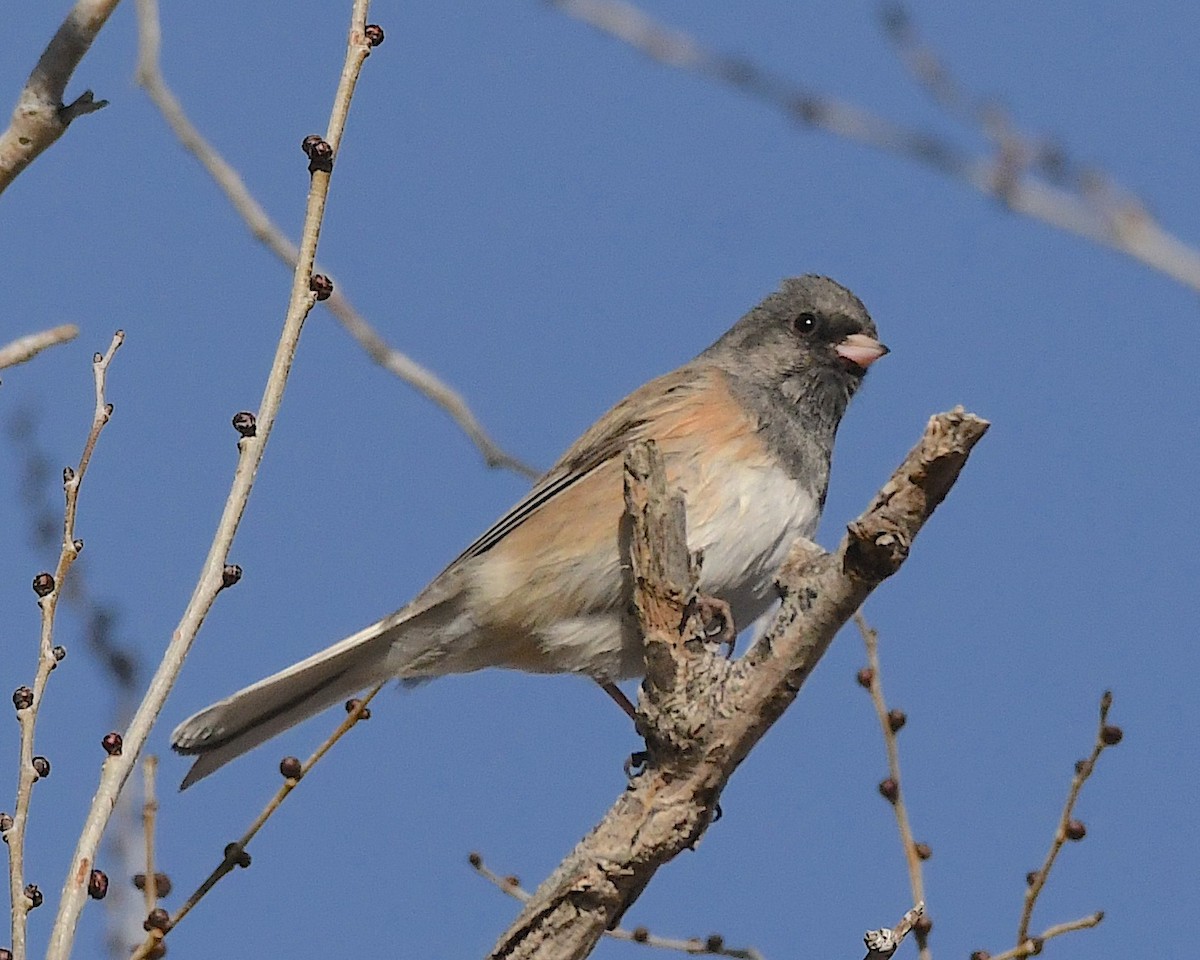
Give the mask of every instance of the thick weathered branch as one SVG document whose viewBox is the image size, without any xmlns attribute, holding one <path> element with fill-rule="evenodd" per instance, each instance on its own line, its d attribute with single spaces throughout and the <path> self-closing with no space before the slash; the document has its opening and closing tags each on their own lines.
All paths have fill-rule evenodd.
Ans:
<svg viewBox="0 0 1200 960">
<path fill-rule="evenodd" d="M 923 437 L 831 555 L 802 540 L 778 575 L 783 604 L 771 627 L 741 660 L 730 663 L 690 634 L 704 618 L 690 615 L 704 600 L 693 601 L 691 583 L 676 579 L 685 567 L 675 520 L 647 522 L 643 502 L 664 500 L 665 488 L 642 468 L 647 453 L 635 450 L 627 470 L 631 564 L 636 572 L 634 590 L 648 639 L 648 681 L 643 685 L 639 710 L 650 748 L 649 763 L 602 820 L 536 892 L 490 954 L 491 958 L 583 958 L 607 929 L 614 926 L 663 864 L 698 842 L 712 820 L 721 791 L 738 765 L 794 698 L 835 635 L 875 587 L 903 564 L 914 537 L 955 482 L 970 452 L 989 425 L 960 409 L 932 417 Z M 648 562 L 646 558 L 662 544 L 673 544 L 673 560 Z M 654 563 L 670 572 L 666 585 L 645 583 Z"/>
</svg>

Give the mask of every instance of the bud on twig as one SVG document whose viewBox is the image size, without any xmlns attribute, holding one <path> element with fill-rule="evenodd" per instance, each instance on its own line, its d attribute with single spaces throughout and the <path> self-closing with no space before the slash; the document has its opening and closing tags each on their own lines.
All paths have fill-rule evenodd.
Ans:
<svg viewBox="0 0 1200 960">
<path fill-rule="evenodd" d="M 166 910 L 160 907 L 157 907 L 151 910 L 143 924 L 143 928 L 147 931 L 155 929 L 165 932 L 170 928 L 170 920 L 169 915 Z"/>
<path fill-rule="evenodd" d="M 54 577 L 49 572 L 42 572 L 34 577 L 32 583 L 32 588 L 39 598 L 44 597 L 53 592 L 55 585 Z"/>
<path fill-rule="evenodd" d="M 329 277 L 323 274 L 313 274 L 310 279 L 310 290 L 316 294 L 316 301 L 322 301 L 327 300 L 332 294 L 334 287 L 332 282 Z"/>
<path fill-rule="evenodd" d="M 49 776 L 51 767 L 48 759 L 43 756 L 36 756 L 32 758 L 32 765 L 36 773 L 39 778 L 45 778 Z"/>
<path fill-rule="evenodd" d="M 226 860 L 231 862 L 235 865 L 244 868 L 248 868 L 251 863 L 251 857 L 238 843 L 229 843 L 224 849 L 223 855 Z"/>
<path fill-rule="evenodd" d="M 899 785 L 895 779 L 889 777 L 880 782 L 878 788 L 881 795 L 891 803 L 895 804 L 899 796 Z"/>
<path fill-rule="evenodd" d="M 33 691 L 27 686 L 20 686 L 13 692 L 12 699 L 15 707 L 18 711 L 30 708 L 34 703 Z"/>
<path fill-rule="evenodd" d="M 123 743 L 123 739 L 119 733 L 115 732 L 110 732 L 102 738 L 102 745 L 106 752 L 110 756 L 120 756 L 122 753 Z"/>
<path fill-rule="evenodd" d="M 236 431 L 243 437 L 252 437 L 256 435 L 256 418 L 253 413 L 246 411 L 241 411 L 232 417 L 232 424 Z"/>
<path fill-rule="evenodd" d="M 309 168 L 310 174 L 317 171 L 330 172 L 332 168 L 333 154 L 332 146 L 320 136 L 311 135 L 302 140 L 302 150 L 310 160 Z"/>
<path fill-rule="evenodd" d="M 299 779 L 302 773 L 302 767 L 301 762 L 296 756 L 288 756 L 282 759 L 279 766 L 281 775 L 288 779 Z"/>
<path fill-rule="evenodd" d="M 107 875 L 102 871 L 94 868 L 91 872 L 88 885 L 88 894 L 92 899 L 101 900 L 106 896 L 108 889 L 109 881 Z"/>
<path fill-rule="evenodd" d="M 242 568 L 236 564 L 228 564 L 224 566 L 222 573 L 222 588 L 228 588 L 233 586 L 239 582 L 243 573 Z"/>
<path fill-rule="evenodd" d="M 368 24 L 364 29 L 364 37 L 371 47 L 378 47 L 383 43 L 385 38 L 383 28 L 377 24 Z"/>
<path fill-rule="evenodd" d="M 158 897 L 165 897 L 170 894 L 172 887 L 172 882 L 167 874 L 160 872 L 156 872 L 154 876 L 155 880 L 155 892 Z M 147 878 L 145 873 L 138 873 L 133 875 L 133 884 L 138 890 L 143 891 L 146 889 L 146 882 Z"/>
<path fill-rule="evenodd" d="M 865 689 L 869 689 L 873 682 L 875 675 L 874 670 L 869 667 L 863 667 L 856 673 L 856 680 L 859 685 Z"/>
</svg>

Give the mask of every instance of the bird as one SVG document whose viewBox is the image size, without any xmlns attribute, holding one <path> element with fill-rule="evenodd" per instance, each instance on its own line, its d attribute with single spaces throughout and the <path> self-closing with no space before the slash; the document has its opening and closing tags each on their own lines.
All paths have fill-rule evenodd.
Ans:
<svg viewBox="0 0 1200 960">
<path fill-rule="evenodd" d="M 621 700 L 614 682 L 644 673 L 642 638 L 625 589 L 628 573 L 618 540 L 623 513 L 623 456 L 632 443 L 653 439 L 662 455 L 669 485 L 683 493 L 690 550 L 702 552 L 698 591 L 721 602 L 738 630 L 760 618 L 778 597 L 773 574 L 797 538 L 812 539 L 826 498 L 835 435 L 845 411 L 870 366 L 887 352 L 863 303 L 845 287 L 824 276 L 790 277 L 692 361 L 643 385 L 599 418 L 519 500 L 404 607 L 345 639 L 208 707 L 182 722 L 171 735 L 175 751 L 196 757 L 181 786 L 183 790 L 263 742 L 349 696 L 393 677 L 409 683 L 491 667 L 590 676 Z"/>
</svg>

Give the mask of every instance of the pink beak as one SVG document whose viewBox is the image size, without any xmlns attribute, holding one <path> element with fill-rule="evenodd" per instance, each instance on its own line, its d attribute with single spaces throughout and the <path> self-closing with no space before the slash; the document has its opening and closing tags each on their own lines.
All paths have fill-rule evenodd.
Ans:
<svg viewBox="0 0 1200 960">
<path fill-rule="evenodd" d="M 887 347 L 873 338 L 863 334 L 856 333 L 848 336 L 834 347 L 835 352 L 843 358 L 864 369 L 889 352 Z"/>
</svg>

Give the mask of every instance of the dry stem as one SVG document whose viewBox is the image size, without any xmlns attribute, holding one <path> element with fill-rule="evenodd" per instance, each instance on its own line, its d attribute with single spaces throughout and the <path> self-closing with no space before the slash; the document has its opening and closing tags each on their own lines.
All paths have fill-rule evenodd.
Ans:
<svg viewBox="0 0 1200 960">
<path fill-rule="evenodd" d="M 93 361 L 95 404 L 92 422 L 78 466 L 63 472 L 65 503 L 62 544 L 54 575 L 53 589 L 38 600 L 41 613 L 41 625 L 38 660 L 32 691 L 31 706 L 16 711 L 20 728 L 19 773 L 13 824 L 5 836 L 9 851 L 9 868 L 11 908 L 12 950 L 14 960 L 25 960 L 27 919 L 31 905 L 24 893 L 25 884 L 24 845 L 34 782 L 38 779 L 33 764 L 36 722 L 49 676 L 57 662 L 53 652 L 53 635 L 56 610 L 66 577 L 79 552 L 74 533 L 80 488 L 100 434 L 111 417 L 112 409 L 105 397 L 108 368 L 117 350 L 124 341 L 124 333 L 117 330 L 105 354 L 95 354 Z"/>
<path fill-rule="evenodd" d="M 79 329 L 75 324 L 66 324 L 22 337 L 0 347 L 0 370 L 26 362 L 50 347 L 70 341 L 78 335 Z"/>
<path fill-rule="evenodd" d="M 299 775 L 287 779 L 239 839 L 226 847 L 222 860 L 174 914 L 167 930 L 152 930 L 147 938 L 132 955 L 131 960 L 144 960 L 156 944 L 187 915 L 220 880 L 242 862 L 247 846 L 292 791 L 322 757 L 353 727 L 364 718 L 369 704 L 383 687 L 383 682 L 373 688 L 347 712 L 347 716 L 332 733 L 301 766 Z"/>
<path fill-rule="evenodd" d="M 1045 941 L 1073 932 L 1098 926 L 1105 917 L 1102 911 L 1075 920 L 1058 924 L 1050 927 L 1037 936 L 1027 939 L 1011 949 L 993 956 L 991 960 L 1020 960 L 1041 953 Z"/>
<path fill-rule="evenodd" d="M 71 76 L 119 0 L 78 0 L 43 52 L 20 94 L 9 126 L 0 136 L 0 194 L 41 153 L 59 138 L 76 117 L 95 112 L 108 104 L 105 100 L 95 101 L 91 90 L 87 90 L 71 104 L 64 105 L 62 99 Z"/>
<path fill-rule="evenodd" d="M 869 692 L 882 730 L 888 762 L 889 777 L 897 786 L 896 798 L 891 801 L 908 870 L 913 901 L 924 906 L 926 899 L 924 886 L 922 861 L 918 853 L 905 802 L 900 766 L 897 734 L 889 721 L 889 711 L 882 688 L 882 676 L 878 650 L 878 634 L 858 611 L 854 618 L 865 644 L 871 678 Z M 919 930 L 916 934 L 921 960 L 930 960 L 931 955 L 926 934 Z"/>
<path fill-rule="evenodd" d="M 163 78 L 159 54 L 161 39 L 157 0 L 137 0 L 139 39 L 139 57 L 135 79 L 161 113 L 183 146 L 196 157 L 246 224 L 253 236 L 290 268 L 297 263 L 298 250 L 250 192 L 237 172 L 195 127 Z M 423 394 L 453 419 L 482 454 L 488 467 L 509 469 L 531 480 L 541 472 L 507 453 L 489 436 L 462 396 L 431 371 L 386 343 L 373 327 L 354 309 L 334 277 L 334 292 L 324 304 L 373 361 Z"/>
<path fill-rule="evenodd" d="M 1042 865 L 1032 876 L 1032 881 L 1026 889 L 1016 939 L 1018 949 L 1029 940 L 1029 928 L 1036 903 L 1047 882 L 1051 870 L 1063 846 L 1068 841 L 1068 825 L 1083 786 L 1094 772 L 1096 762 L 1101 753 L 1110 745 L 1105 738 L 1105 730 L 1112 701 L 1111 691 L 1106 691 L 1101 698 L 1096 738 L 1091 752 L 1088 758 L 1077 763 L 1064 805 L 1047 855 Z M 1099 912 L 1094 923 L 1084 923 L 1083 926 L 1094 926 L 1104 915 Z"/>
<path fill-rule="evenodd" d="M 775 107 L 798 124 L 915 161 L 1002 203 L 1007 209 L 1116 250 L 1196 290 L 1200 290 L 1200 252 L 1165 229 L 1131 193 L 1089 170 L 1080 176 L 1063 176 L 1072 166 L 1063 162 L 1061 151 L 1029 150 L 1031 138 L 1016 133 L 1010 125 L 989 124 L 984 131 L 995 153 L 976 155 L 935 134 L 900 124 L 853 104 L 813 91 L 746 60 L 714 53 L 684 32 L 661 25 L 632 3 L 621 0 L 548 0 L 553 6 L 626 44 L 655 61 L 714 81 Z M 889 10 L 889 25 L 897 16 L 894 7 Z"/>
<path fill-rule="evenodd" d="M 117 798 L 133 768 L 200 627 L 223 585 L 223 573 L 232 541 L 237 530 L 280 405 L 304 322 L 315 301 L 310 280 L 330 179 L 328 170 L 312 170 L 300 251 L 284 325 L 258 413 L 256 435 L 240 439 L 238 461 L 231 489 L 197 585 L 142 701 L 124 736 L 124 752 L 106 761 L 63 887 L 46 960 L 65 960 L 71 952 L 75 931 L 86 897 L 86 887 L 95 854 Z M 361 66 L 371 49 L 363 34 L 368 1 L 355 0 L 346 57 L 325 138 L 337 158 L 348 107 Z"/>
<path fill-rule="evenodd" d="M 145 856 L 145 870 L 144 892 L 145 906 L 147 914 L 157 907 L 158 893 L 155 850 L 156 820 L 158 811 L 158 803 L 156 793 L 156 778 L 158 759 L 156 755 L 147 755 L 142 762 L 143 778 L 143 825 Z"/>
</svg>

